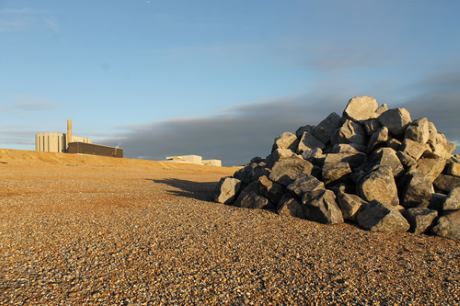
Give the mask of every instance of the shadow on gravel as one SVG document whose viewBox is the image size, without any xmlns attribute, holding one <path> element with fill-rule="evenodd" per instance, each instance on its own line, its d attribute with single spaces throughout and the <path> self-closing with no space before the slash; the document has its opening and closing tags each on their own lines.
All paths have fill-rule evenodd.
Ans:
<svg viewBox="0 0 460 306">
<path fill-rule="evenodd" d="M 204 201 L 212 201 L 213 194 L 217 184 L 217 182 L 197 182 L 185 180 L 177 179 L 147 179 L 155 183 L 167 185 L 181 190 L 168 190 L 169 193 L 178 196 L 196 199 Z"/>
</svg>

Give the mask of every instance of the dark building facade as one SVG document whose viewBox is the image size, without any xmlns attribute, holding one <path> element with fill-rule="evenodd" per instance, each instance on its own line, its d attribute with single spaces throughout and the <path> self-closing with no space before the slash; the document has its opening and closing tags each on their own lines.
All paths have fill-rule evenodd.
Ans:
<svg viewBox="0 0 460 306">
<path fill-rule="evenodd" d="M 67 152 L 72 153 L 89 154 L 94 155 L 114 157 L 123 158 L 123 149 L 110 147 L 101 145 L 87 143 L 79 142 L 73 142 L 69 143 Z"/>
</svg>

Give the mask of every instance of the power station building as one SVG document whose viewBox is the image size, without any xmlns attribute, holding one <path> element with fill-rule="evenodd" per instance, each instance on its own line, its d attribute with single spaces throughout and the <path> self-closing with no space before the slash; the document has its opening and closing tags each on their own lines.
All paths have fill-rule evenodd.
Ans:
<svg viewBox="0 0 460 306">
<path fill-rule="evenodd" d="M 76 153 L 97 155 L 117 157 L 123 157 L 123 150 L 119 148 L 115 148 L 96 144 L 93 144 L 90 138 L 73 135 L 72 128 L 72 120 L 67 120 L 67 133 L 55 132 L 44 132 L 36 133 L 35 138 L 35 150 L 38 152 L 72 153 Z"/>
</svg>

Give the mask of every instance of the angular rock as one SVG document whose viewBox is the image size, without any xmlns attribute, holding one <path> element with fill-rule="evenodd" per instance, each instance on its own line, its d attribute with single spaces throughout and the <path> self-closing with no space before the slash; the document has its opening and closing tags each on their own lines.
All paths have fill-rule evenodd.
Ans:
<svg viewBox="0 0 460 306">
<path fill-rule="evenodd" d="M 368 153 L 372 152 L 377 146 L 385 144 L 388 141 L 389 137 L 389 132 L 387 127 L 383 127 L 381 128 L 375 132 L 374 132 L 370 138 L 368 145 L 367 150 Z"/>
<path fill-rule="evenodd" d="M 248 184 L 256 180 L 260 177 L 264 175 L 268 175 L 269 174 L 269 170 L 264 167 L 260 166 L 256 163 L 252 163 L 234 173 L 234 177 L 238 179 L 244 184 Z"/>
<path fill-rule="evenodd" d="M 296 133 L 297 138 L 301 138 L 304 132 L 307 132 L 311 134 L 313 133 L 313 130 L 315 127 L 311 125 L 307 125 L 300 127 L 297 129 L 295 135 Z"/>
<path fill-rule="evenodd" d="M 233 205 L 238 207 L 247 208 L 258 208 L 263 209 L 270 208 L 270 201 L 266 198 L 258 194 L 259 185 L 258 181 L 254 181 L 245 188 L 242 191 Z"/>
<path fill-rule="evenodd" d="M 331 163 L 329 163 L 325 162 L 325 163 L 322 170 L 322 177 L 325 183 L 328 184 L 336 181 L 341 179 L 350 174 L 353 172 L 350 166 L 347 162 Z"/>
<path fill-rule="evenodd" d="M 258 179 L 259 186 L 258 193 L 259 194 L 270 200 L 271 203 L 276 205 L 279 202 L 285 191 L 283 187 L 281 185 L 271 181 L 267 176 L 263 176 Z"/>
<path fill-rule="evenodd" d="M 385 112 L 389 109 L 388 105 L 385 103 L 383 104 L 382 104 L 377 108 L 376 112 L 379 116 L 380 115 Z"/>
<path fill-rule="evenodd" d="M 272 152 L 278 149 L 288 149 L 294 152 L 297 148 L 298 142 L 297 136 L 294 134 L 290 132 L 285 132 L 275 139 L 272 149 Z"/>
<path fill-rule="evenodd" d="M 428 123 L 429 138 L 427 143 L 431 145 L 434 145 L 436 143 L 436 139 L 438 132 L 436 127 L 434 123 L 430 121 Z"/>
<path fill-rule="evenodd" d="M 323 143 L 326 144 L 330 141 L 331 137 L 335 134 L 336 130 L 341 126 L 342 122 L 342 118 L 338 115 L 336 113 L 332 113 L 317 125 L 313 130 L 312 134 L 319 140 Z"/>
<path fill-rule="evenodd" d="M 382 126 L 378 120 L 378 119 L 375 118 L 373 119 L 366 120 L 362 122 L 365 132 L 366 130 L 367 135 L 371 136 L 374 133 L 379 130 Z"/>
<path fill-rule="evenodd" d="M 315 165 L 323 167 L 322 166 L 322 164 L 323 166 L 326 155 L 323 153 L 322 149 L 317 148 L 310 151 L 305 151 L 302 155 L 303 159 L 307 160 L 311 162 Z"/>
<path fill-rule="evenodd" d="M 404 133 L 407 126 L 411 121 L 411 117 L 409 112 L 404 108 L 398 108 L 396 109 L 390 109 L 381 114 L 378 118 L 381 124 L 387 127 L 390 133 L 395 136 L 402 136 Z"/>
<path fill-rule="evenodd" d="M 273 167 L 269 177 L 271 180 L 285 186 L 287 186 L 299 178 L 306 175 L 310 175 L 313 168 L 313 165 L 308 161 L 301 159 L 291 157 L 291 158 L 282 159 L 276 162 Z"/>
<path fill-rule="evenodd" d="M 343 124 L 337 131 L 331 139 L 332 144 L 344 143 L 351 144 L 366 145 L 366 137 L 365 132 L 362 126 L 358 123 L 354 121 L 350 120 L 346 120 Z"/>
<path fill-rule="evenodd" d="M 455 240 L 460 241 L 460 210 L 457 210 L 443 216 L 438 220 L 437 225 L 433 228 L 433 232 L 437 235 Z"/>
<path fill-rule="evenodd" d="M 447 195 L 438 193 L 434 193 L 433 195 L 432 193 L 432 197 L 429 204 L 428 208 L 439 211 L 442 211 L 443 205 L 447 198 Z"/>
<path fill-rule="evenodd" d="M 335 144 L 330 151 L 330 153 L 344 153 L 357 154 L 361 153 L 366 150 L 366 147 L 361 145 L 353 144 Z"/>
<path fill-rule="evenodd" d="M 271 153 L 271 154 L 267 156 L 266 161 L 268 166 L 271 167 L 278 161 L 285 158 L 295 157 L 302 158 L 296 154 L 292 151 L 288 149 L 276 149 L 276 150 Z"/>
<path fill-rule="evenodd" d="M 358 213 L 356 219 L 358 224 L 363 228 L 370 231 L 377 232 L 405 232 L 409 230 L 410 226 L 407 220 L 401 214 L 396 207 L 385 205 L 381 203 L 373 201 L 363 207 Z"/>
<path fill-rule="evenodd" d="M 326 189 L 324 183 L 320 181 L 315 177 L 311 175 L 306 175 L 295 180 L 294 182 L 287 186 L 287 189 L 292 192 L 299 197 L 308 192 L 312 192 L 318 190 L 322 190 Z"/>
<path fill-rule="evenodd" d="M 367 158 L 366 154 L 362 153 L 354 153 L 356 154 L 348 153 L 329 153 L 331 154 L 327 154 L 325 160 L 324 159 L 324 164 L 333 164 L 337 163 L 344 162 L 348 163 L 352 169 L 354 169 L 360 166 L 366 162 Z"/>
<path fill-rule="evenodd" d="M 451 191 L 455 188 L 460 187 L 460 178 L 458 177 L 440 174 L 434 182 L 434 184 L 435 188 L 442 191 L 447 193 Z"/>
<path fill-rule="evenodd" d="M 265 160 L 265 159 L 262 158 L 258 156 L 257 156 L 253 158 L 252 158 L 250 162 L 250 164 L 254 163 L 259 164 L 266 161 Z"/>
<path fill-rule="evenodd" d="M 428 148 L 425 144 L 421 144 L 421 143 L 414 141 L 410 139 L 405 139 L 403 145 L 403 152 L 412 158 L 417 161 L 425 152 Z"/>
<path fill-rule="evenodd" d="M 433 222 L 438 215 L 438 211 L 425 208 L 419 207 L 417 208 L 413 208 L 407 209 L 405 215 L 409 222 L 411 226 L 410 231 L 416 234 L 420 234 L 424 233 L 432 226 Z"/>
<path fill-rule="evenodd" d="M 405 189 L 403 196 L 403 201 L 402 205 L 405 207 L 428 207 L 431 201 L 432 195 L 434 192 L 432 181 L 428 178 L 422 175 L 414 174 L 410 179 L 409 183 Z"/>
<path fill-rule="evenodd" d="M 302 200 L 304 205 L 305 215 L 308 220 L 319 222 L 325 224 L 335 224 L 344 222 L 342 213 L 340 209 L 337 204 L 335 196 L 333 192 L 329 190 L 320 190 L 305 194 Z"/>
<path fill-rule="evenodd" d="M 393 173 L 391 168 L 387 166 L 380 166 L 379 168 L 373 171 L 363 178 L 358 187 L 358 191 L 361 197 L 365 200 L 369 202 L 373 201 L 377 201 L 383 204 L 391 206 L 395 206 L 399 205 L 398 191 L 397 188 Z"/>
<path fill-rule="evenodd" d="M 345 193 L 344 188 L 341 188 L 337 193 L 337 202 L 342 212 L 344 219 L 351 221 L 355 221 L 358 212 L 362 206 L 368 203 L 362 199 L 358 196 L 353 194 L 349 194 Z"/>
<path fill-rule="evenodd" d="M 460 187 L 457 187 L 450 191 L 446 199 L 443 204 L 442 209 L 444 211 L 456 210 L 460 210 Z"/>
<path fill-rule="evenodd" d="M 281 215 L 291 216 L 294 217 L 304 219 L 306 218 L 304 208 L 302 204 L 297 201 L 294 197 L 287 195 L 285 195 L 280 201 L 277 208 L 277 213 Z"/>
<path fill-rule="evenodd" d="M 236 198 L 240 189 L 241 185 L 241 181 L 235 178 L 229 177 L 225 177 L 220 180 L 216 189 L 215 196 L 215 201 L 219 203 L 228 204 L 232 203 Z"/>
<path fill-rule="evenodd" d="M 391 148 L 395 150 L 395 151 L 399 151 L 402 147 L 402 143 L 398 140 L 394 138 L 390 138 L 387 142 L 387 144 L 386 146 Z"/>
<path fill-rule="evenodd" d="M 397 155 L 403 165 L 407 168 L 409 168 L 416 165 L 417 163 L 417 161 L 413 158 L 407 154 L 401 151 L 397 151 Z"/>
<path fill-rule="evenodd" d="M 358 96 L 350 99 L 344 111 L 344 116 L 352 120 L 359 121 L 367 120 L 368 119 L 378 117 L 376 112 L 379 106 L 375 98 L 367 96 Z"/>
<path fill-rule="evenodd" d="M 394 176 L 396 177 L 402 174 L 404 170 L 404 168 L 401 162 L 396 153 L 393 149 L 387 147 L 383 147 L 375 151 L 370 157 L 370 163 L 376 165 L 383 166 L 387 166 L 391 168 Z"/>
<path fill-rule="evenodd" d="M 424 157 L 420 159 L 417 163 L 415 170 L 417 174 L 423 176 L 427 178 L 432 182 L 434 182 L 438 176 L 442 173 L 444 169 L 446 164 L 446 160 L 442 158 L 435 156 L 430 156 L 428 157 Z"/>
<path fill-rule="evenodd" d="M 452 157 L 452 153 L 454 152 L 456 148 L 455 144 L 449 142 L 444 134 L 438 133 L 436 136 L 436 140 L 434 144 L 433 143 L 429 143 L 431 149 L 434 154 L 440 157 L 445 159 L 449 159 Z"/>
<path fill-rule="evenodd" d="M 448 162 L 446 168 L 446 174 L 453 176 L 460 177 L 460 162 L 456 161 L 451 158 Z"/>
<path fill-rule="evenodd" d="M 425 118 L 422 118 L 418 119 L 410 124 L 407 128 L 405 134 L 405 138 L 410 139 L 417 142 L 422 144 L 426 144 L 428 142 L 430 135 L 429 127 L 429 123 L 428 119 L 424 117 Z"/>
<path fill-rule="evenodd" d="M 322 149 L 326 146 L 324 144 L 311 134 L 308 132 L 304 132 L 299 142 L 297 149 L 297 154 L 301 154 L 305 152 L 310 151 L 314 149 Z"/>
</svg>

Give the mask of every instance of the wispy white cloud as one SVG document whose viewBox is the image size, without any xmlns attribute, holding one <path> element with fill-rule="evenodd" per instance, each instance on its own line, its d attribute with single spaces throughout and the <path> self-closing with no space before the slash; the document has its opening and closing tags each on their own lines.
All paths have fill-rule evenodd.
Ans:
<svg viewBox="0 0 460 306">
<path fill-rule="evenodd" d="M 38 28 L 57 33 L 61 31 L 58 21 L 48 12 L 43 10 L 39 10 L 30 8 L 4 8 L 0 10 L 0 32 L 12 32 L 25 31 Z"/>
</svg>

